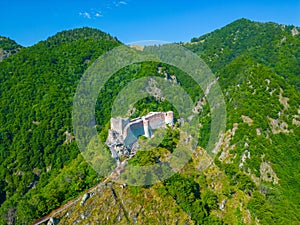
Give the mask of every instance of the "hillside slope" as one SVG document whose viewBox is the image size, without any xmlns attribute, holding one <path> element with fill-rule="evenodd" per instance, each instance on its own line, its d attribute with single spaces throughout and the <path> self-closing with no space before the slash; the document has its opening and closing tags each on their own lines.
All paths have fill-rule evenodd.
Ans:
<svg viewBox="0 0 300 225">
<path fill-rule="evenodd" d="M 223 28 L 197 38 L 193 38 L 190 43 L 184 45 L 193 51 L 199 53 L 209 66 L 214 70 L 219 70 L 234 60 L 245 55 L 249 58 L 253 59 L 258 63 L 262 64 L 272 69 L 275 73 L 284 78 L 287 82 L 296 86 L 300 91 L 300 81 L 299 77 L 300 73 L 300 67 L 299 63 L 300 57 L 299 49 L 300 45 L 300 36 L 299 34 L 300 28 L 293 26 L 282 25 L 270 22 L 266 23 L 253 22 L 246 19 L 240 19 L 228 25 Z"/>
<path fill-rule="evenodd" d="M 83 206 L 75 204 L 54 216 L 63 224 L 79 223 L 138 224 L 168 224 L 175 217 L 184 219 L 176 215 L 170 207 L 172 198 L 188 216 L 197 224 L 298 224 L 300 220 L 299 215 L 299 207 L 300 197 L 298 191 L 300 187 L 299 178 L 299 157 L 300 96 L 298 88 L 299 73 L 299 38 L 291 31 L 295 28 L 269 23 L 257 23 L 242 19 L 212 33 L 199 38 L 194 38 L 192 42 L 184 45 L 200 55 L 207 62 L 218 77 L 225 97 L 227 108 L 227 130 L 220 142 L 217 156 L 211 166 L 202 172 L 201 168 L 207 156 L 204 149 L 209 131 L 209 117 L 204 117 L 200 119 L 202 126 L 199 147 L 193 156 L 193 160 L 181 172 L 181 176 L 176 176 L 162 183 L 149 187 L 129 187 L 121 188 L 116 184 L 110 184 L 109 188 L 101 188 L 95 192 L 91 192 L 92 196 Z M 174 74 L 179 82 L 184 84 L 182 73 L 166 65 L 162 69 L 168 74 Z M 145 156 L 138 155 L 134 161 L 138 163 L 154 161 L 153 155 L 149 154 Z M 147 74 L 154 74 L 162 66 L 153 64 L 147 67 Z M 194 185 L 186 180 L 191 178 L 200 188 L 200 192 L 189 188 Z M 281 61 L 274 57 L 274 52 L 281 52 Z M 105 201 L 110 198 L 114 206 L 107 207 Z M 234 41 L 233 33 L 238 33 L 240 41 Z M 186 221 L 176 221 L 180 223 L 189 223 Z M 188 198 L 189 193 L 194 197 Z M 163 149 L 157 149 L 157 153 Z"/>
<path fill-rule="evenodd" d="M 231 179 L 235 178 L 235 171 L 243 171 L 251 177 L 258 187 L 260 194 L 253 195 L 248 206 L 258 217 L 263 224 L 281 224 L 286 223 L 297 224 L 299 220 L 299 209 L 300 197 L 298 191 L 300 187 L 299 178 L 300 158 L 299 121 L 300 103 L 299 99 L 300 69 L 300 41 L 299 28 L 271 23 L 259 23 L 243 19 L 232 23 L 221 29 L 197 38 L 193 38 L 191 43 L 185 45 L 201 56 L 217 75 L 225 96 L 227 105 L 227 119 L 228 135 L 223 141 L 224 145 L 215 161 L 218 166 L 226 172 Z"/>
<path fill-rule="evenodd" d="M 64 185 L 79 179 L 83 183 L 71 189 L 65 187 L 57 188 L 51 187 L 50 191 L 42 189 L 46 186 L 50 186 L 62 169 L 78 156 L 79 151 L 69 132 L 72 132 L 71 122 L 72 100 L 78 81 L 89 64 L 99 56 L 108 50 L 120 44 L 116 39 L 98 30 L 86 28 L 61 32 L 47 40 L 21 51 L 0 63 L 0 96 L 1 100 L 0 113 L 0 202 L 0 220 L 11 218 L 18 218 L 17 223 L 25 223 L 46 213 L 58 206 L 67 199 L 75 197 L 79 192 L 94 184 L 96 180 L 82 179 L 89 173 L 93 178 L 96 174 L 85 167 L 81 170 L 78 166 L 77 174 L 72 176 Z"/>
</svg>

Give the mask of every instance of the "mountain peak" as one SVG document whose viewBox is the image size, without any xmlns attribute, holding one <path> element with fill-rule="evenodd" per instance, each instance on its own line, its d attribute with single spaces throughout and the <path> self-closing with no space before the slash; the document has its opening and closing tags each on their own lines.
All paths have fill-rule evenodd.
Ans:
<svg viewBox="0 0 300 225">
<path fill-rule="evenodd" d="M 109 34 L 102 31 L 98 29 L 86 27 L 82 27 L 84 28 L 77 28 L 69 30 L 67 30 L 59 32 L 53 36 L 48 38 L 46 41 L 49 42 L 56 44 L 68 42 L 72 42 L 81 39 L 86 39 L 105 40 L 111 40 L 119 42 L 117 38 L 113 37 Z"/>
</svg>

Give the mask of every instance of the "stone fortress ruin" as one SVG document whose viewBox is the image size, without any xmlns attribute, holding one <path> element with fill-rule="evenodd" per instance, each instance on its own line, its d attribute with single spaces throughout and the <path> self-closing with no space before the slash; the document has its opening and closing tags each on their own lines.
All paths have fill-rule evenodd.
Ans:
<svg viewBox="0 0 300 225">
<path fill-rule="evenodd" d="M 127 156 L 134 155 L 135 144 L 140 136 L 144 136 L 150 139 L 153 135 L 153 130 L 160 128 L 166 127 L 166 125 L 173 126 L 174 114 L 171 110 L 170 112 L 152 112 L 142 117 L 131 120 L 128 118 L 111 118 L 110 122 L 111 128 L 109 131 L 108 136 L 106 143 L 109 147 L 113 158 L 118 159 L 121 155 Z"/>
</svg>

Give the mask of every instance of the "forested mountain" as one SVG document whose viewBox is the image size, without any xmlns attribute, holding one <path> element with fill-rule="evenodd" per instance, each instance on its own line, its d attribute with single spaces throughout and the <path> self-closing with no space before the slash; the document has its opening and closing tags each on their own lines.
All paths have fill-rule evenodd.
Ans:
<svg viewBox="0 0 300 225">
<path fill-rule="evenodd" d="M 200 55 L 217 75 L 224 94 L 226 98 L 227 110 L 227 123 L 229 142 L 224 141 L 229 147 L 224 146 L 215 160 L 216 165 L 230 178 L 232 182 L 239 186 L 239 180 L 236 171 L 242 171 L 250 176 L 257 186 L 257 190 L 253 192 L 247 206 L 257 217 L 262 224 L 298 224 L 300 220 L 299 215 L 300 196 L 298 191 L 300 187 L 299 178 L 299 160 L 300 154 L 299 125 L 300 101 L 299 97 L 300 71 L 300 41 L 299 28 L 271 23 L 258 23 L 243 19 L 232 23 L 221 29 L 197 38 L 193 38 L 191 43 L 184 45 Z"/>
<path fill-rule="evenodd" d="M 209 106 L 204 103 L 200 129 L 199 145 L 192 159 L 180 173 L 156 185 L 141 187 L 121 187 L 117 184 L 112 184 L 101 187 L 84 205 L 77 204 L 55 215 L 64 224 L 82 223 L 87 224 L 246 224 L 300 224 L 300 179 L 299 174 L 300 158 L 300 36 L 297 27 L 281 25 L 273 23 L 259 23 L 241 19 L 209 34 L 196 38 L 182 45 L 199 54 L 210 67 L 216 76 L 224 94 L 227 108 L 227 123 L 226 132 L 220 141 L 218 154 L 211 166 L 202 171 L 201 164 L 205 158 L 205 148 L 210 130 Z M 102 178 L 82 159 L 73 137 L 71 119 L 73 97 L 80 78 L 89 65 L 103 53 L 121 44 L 116 38 L 95 29 L 83 28 L 58 33 L 54 36 L 31 47 L 25 48 L 0 63 L 0 206 L 0 224 L 27 224 L 47 214 L 51 211 L 99 182 Z M 195 88 L 182 71 L 167 65 L 156 63 L 142 63 L 129 66 L 121 70 L 111 78 L 99 96 L 96 108 L 97 123 L 106 126 L 97 126 L 102 141 L 106 139 L 112 102 L 120 90 L 133 79 L 149 75 L 170 77 L 174 75 L 178 83 L 182 84 L 195 101 L 203 95 L 202 91 Z M 136 165 L 149 165 L 160 160 L 161 155 L 169 154 L 177 144 L 179 128 L 168 130 L 170 138 L 166 140 L 157 148 L 145 153 L 139 153 L 129 162 Z M 174 110 L 167 101 L 159 101 L 154 98 L 147 98 L 135 105 L 134 118 L 150 111 L 159 111 Z"/>
<path fill-rule="evenodd" d="M 108 50 L 120 44 L 116 39 L 103 32 L 94 29 L 85 28 L 62 32 L 29 48 L 25 49 L 3 61 L 0 66 L 0 94 L 1 98 L 0 133 L 0 188 L 1 220 L 7 217 L 5 212 L 16 213 L 17 220 L 25 223 L 46 213 L 58 206 L 67 198 L 75 197 L 77 193 L 97 182 L 91 178 L 96 174 L 85 167 L 81 170 L 78 166 L 77 170 L 81 177 L 71 177 L 67 184 L 71 182 L 77 183 L 74 191 L 67 186 L 59 188 L 50 185 L 65 166 L 77 158 L 79 152 L 75 142 L 67 144 L 70 137 L 68 132 L 72 131 L 71 122 L 72 100 L 78 82 L 84 71 L 92 61 Z M 45 186 L 49 186 L 49 190 L 42 190 Z M 90 177 L 85 179 L 87 173 Z M 81 180 L 81 185 L 76 181 Z"/>
<path fill-rule="evenodd" d="M 234 60 L 241 59 L 244 57 L 250 58 L 261 64 L 269 67 L 277 74 L 283 77 L 289 83 L 297 86 L 298 90 L 300 90 L 300 81 L 299 76 L 300 72 L 299 57 L 300 59 L 299 44 L 300 37 L 299 33 L 300 29 L 294 26 L 280 25 L 272 22 L 264 23 L 253 22 L 246 19 L 240 19 L 223 28 L 197 38 L 193 38 L 190 44 L 185 45 L 195 52 L 199 52 L 201 56 L 214 70 L 218 70 L 227 65 Z"/>
<path fill-rule="evenodd" d="M 4 59 L 8 57 L 13 54 L 17 53 L 22 47 L 22 46 L 18 44 L 14 41 L 8 38 L 0 36 L 0 62 Z"/>
</svg>

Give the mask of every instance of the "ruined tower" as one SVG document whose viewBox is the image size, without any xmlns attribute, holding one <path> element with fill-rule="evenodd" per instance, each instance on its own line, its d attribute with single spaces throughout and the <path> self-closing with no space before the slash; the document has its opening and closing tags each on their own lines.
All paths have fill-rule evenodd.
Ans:
<svg viewBox="0 0 300 225">
<path fill-rule="evenodd" d="M 174 115 L 173 111 L 170 111 L 166 113 L 165 118 L 165 124 L 169 124 L 167 125 L 172 126 L 175 125 L 173 123 L 174 119 Z"/>
</svg>

